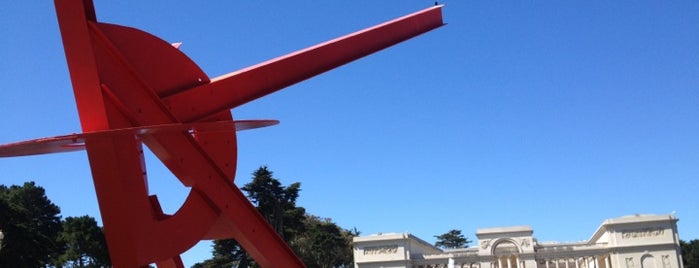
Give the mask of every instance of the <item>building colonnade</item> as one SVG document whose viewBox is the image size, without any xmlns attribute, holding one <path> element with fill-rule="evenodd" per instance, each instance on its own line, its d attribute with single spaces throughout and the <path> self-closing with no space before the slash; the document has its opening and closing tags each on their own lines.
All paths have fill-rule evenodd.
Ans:
<svg viewBox="0 0 699 268">
<path fill-rule="evenodd" d="M 525 262 L 518 257 L 520 256 L 514 255 L 507 255 L 505 256 L 496 256 L 496 261 L 492 262 L 491 264 L 491 268 L 525 268 Z"/>
<path fill-rule="evenodd" d="M 538 263 L 543 263 L 545 268 L 611 268 L 611 261 L 609 255 L 600 256 L 596 255 L 591 256 L 569 257 L 555 257 L 540 259 Z"/>
</svg>

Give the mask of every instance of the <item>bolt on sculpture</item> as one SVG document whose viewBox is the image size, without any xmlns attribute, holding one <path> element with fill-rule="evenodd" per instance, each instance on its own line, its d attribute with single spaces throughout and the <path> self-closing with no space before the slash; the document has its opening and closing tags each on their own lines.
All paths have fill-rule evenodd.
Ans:
<svg viewBox="0 0 699 268">
<path fill-rule="evenodd" d="M 272 120 L 234 121 L 230 110 L 243 104 L 443 25 L 440 5 L 430 8 L 244 69 L 211 79 L 193 62 L 174 46 L 148 33 L 130 27 L 98 22 L 92 0 L 54 0 L 83 133 L 27 141 L 0 146 L 0 157 L 16 156 L 82 150 L 87 150 L 113 267 L 144 267 L 153 262 L 160 267 L 184 267 L 179 255 L 201 240 L 235 238 L 262 267 L 305 267 L 299 259 L 233 183 L 236 168 L 237 150 L 235 131 L 272 125 L 279 122 Z M 182 207 L 173 216 L 162 213 L 157 197 L 148 193 L 142 144 L 146 145 L 185 186 L 192 188 Z"/>
</svg>

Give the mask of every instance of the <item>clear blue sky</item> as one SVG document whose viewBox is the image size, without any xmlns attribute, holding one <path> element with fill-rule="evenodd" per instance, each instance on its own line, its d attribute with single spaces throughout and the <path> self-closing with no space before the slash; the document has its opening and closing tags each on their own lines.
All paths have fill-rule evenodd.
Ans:
<svg viewBox="0 0 699 268">
<path fill-rule="evenodd" d="M 266 164 L 285 185 L 298 181 L 303 185 L 298 203 L 313 214 L 331 218 L 345 228 L 355 227 L 365 234 L 384 232 L 410 232 L 428 241 L 452 228 L 461 229 L 473 240 L 477 228 L 513 225 L 531 225 L 538 240 L 575 241 L 588 239 L 604 219 L 639 213 L 667 214 L 676 211 L 681 239 L 699 239 L 699 1 L 450 1 L 444 9 L 444 27 L 233 110 L 236 119 L 280 119 L 279 126 L 239 133 L 238 186 L 246 184 L 257 167 Z M 433 5 L 432 1 L 208 1 L 95 1 L 98 20 L 141 28 L 171 42 L 185 42 L 181 49 L 197 62 L 209 76 L 214 77 Z M 80 129 L 52 1 L 4 1 L 0 6 L 0 143 L 78 132 Z M 48 197 L 62 208 L 62 216 L 99 215 L 86 155 L 75 153 L 0 159 L 0 184 L 11 185 L 33 180 L 46 189 Z M 148 165 L 152 192 L 158 194 L 166 211 L 176 211 L 187 191 L 152 157 Z M 209 243 L 201 243 L 183 256 L 188 266 L 209 257 Z"/>
</svg>

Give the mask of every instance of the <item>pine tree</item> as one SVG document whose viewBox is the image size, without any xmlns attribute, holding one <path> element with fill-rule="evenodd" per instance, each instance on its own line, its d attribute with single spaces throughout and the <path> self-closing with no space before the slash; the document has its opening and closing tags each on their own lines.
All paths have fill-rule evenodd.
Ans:
<svg viewBox="0 0 699 268">
<path fill-rule="evenodd" d="M 468 244 L 472 242 L 461 233 L 461 230 L 453 229 L 446 233 L 436 236 L 437 240 L 434 246 L 447 249 L 464 248 L 468 246 Z"/>
</svg>

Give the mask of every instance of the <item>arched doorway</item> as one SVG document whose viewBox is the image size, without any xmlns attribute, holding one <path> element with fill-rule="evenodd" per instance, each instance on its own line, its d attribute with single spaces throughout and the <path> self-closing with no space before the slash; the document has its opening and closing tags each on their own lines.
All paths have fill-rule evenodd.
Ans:
<svg viewBox="0 0 699 268">
<path fill-rule="evenodd" d="M 519 258 L 520 250 L 518 246 L 514 242 L 509 240 L 504 241 L 494 244 L 492 252 L 496 259 L 495 261 L 496 267 L 494 268 L 525 268 L 520 262 Z"/>
</svg>

